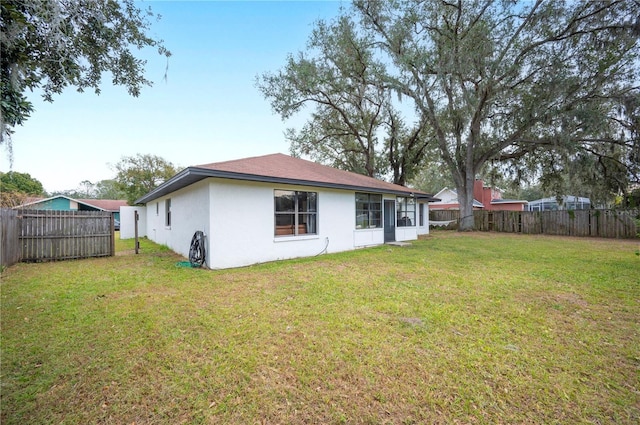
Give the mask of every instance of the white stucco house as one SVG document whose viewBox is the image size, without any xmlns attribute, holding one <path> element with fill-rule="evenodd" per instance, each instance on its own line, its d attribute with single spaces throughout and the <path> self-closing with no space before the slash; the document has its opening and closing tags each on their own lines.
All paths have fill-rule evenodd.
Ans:
<svg viewBox="0 0 640 425">
<path fill-rule="evenodd" d="M 188 167 L 135 202 L 144 206 L 139 212 L 144 215 L 144 228 L 139 229 L 139 235 L 168 246 L 177 253 L 188 256 L 191 240 L 197 230 L 205 233 L 206 266 L 217 270 L 270 261 L 343 251 L 395 241 L 409 241 L 429 232 L 428 213 L 428 202 L 433 199 L 429 194 L 402 186 L 281 154 L 269 155 Z"/>
</svg>

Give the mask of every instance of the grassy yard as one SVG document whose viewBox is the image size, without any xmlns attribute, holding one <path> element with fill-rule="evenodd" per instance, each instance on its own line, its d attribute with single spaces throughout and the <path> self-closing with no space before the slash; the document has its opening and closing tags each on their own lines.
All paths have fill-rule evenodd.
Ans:
<svg viewBox="0 0 640 425">
<path fill-rule="evenodd" d="M 638 424 L 640 420 L 640 246 L 637 241 L 542 237 L 478 233 L 439 232 L 408 247 L 382 247 L 223 271 L 212 271 L 175 267 L 180 258 L 164 248 L 143 240 L 140 256 L 131 253 L 132 241 L 119 242 L 119 255 L 111 258 L 14 266 L 3 272 L 1 287 L 1 424 L 89 423 L 126 424 L 228 423 L 233 424 L 296 424 L 533 423 Z"/>
</svg>

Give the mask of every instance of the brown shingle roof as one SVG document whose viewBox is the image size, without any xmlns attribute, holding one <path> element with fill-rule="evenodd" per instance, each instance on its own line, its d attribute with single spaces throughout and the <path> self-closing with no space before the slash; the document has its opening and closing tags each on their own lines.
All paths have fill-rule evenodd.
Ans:
<svg viewBox="0 0 640 425">
<path fill-rule="evenodd" d="M 363 175 L 334 168 L 310 161 L 278 153 L 268 155 L 228 161 L 202 165 L 195 167 L 219 171 L 262 177 L 266 177 L 290 180 L 300 182 L 322 183 L 332 185 L 368 188 L 394 192 L 419 193 L 423 192 L 379 180 Z"/>
<path fill-rule="evenodd" d="M 207 164 L 186 168 L 160 186 L 136 201 L 136 203 L 145 203 L 187 186 L 208 177 L 212 177 L 283 184 L 289 184 L 355 190 L 370 191 L 381 193 L 416 195 L 430 198 L 429 194 L 421 191 L 386 182 L 362 175 L 338 169 L 301 159 L 278 153 L 267 155 Z"/>
<path fill-rule="evenodd" d="M 119 211 L 121 206 L 127 206 L 128 202 L 125 200 L 118 200 L 96 199 L 78 199 L 76 200 L 85 204 L 88 204 L 106 211 Z"/>
</svg>

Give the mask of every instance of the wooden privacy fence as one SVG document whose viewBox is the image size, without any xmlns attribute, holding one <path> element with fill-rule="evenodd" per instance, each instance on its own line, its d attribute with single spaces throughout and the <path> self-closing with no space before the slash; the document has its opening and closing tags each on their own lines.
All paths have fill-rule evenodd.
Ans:
<svg viewBox="0 0 640 425">
<path fill-rule="evenodd" d="M 9 209 L 0 209 L 0 266 L 6 267 L 14 264 L 20 261 L 22 256 L 21 248 L 19 242 L 20 230 L 18 214 L 18 211 Z"/>
<path fill-rule="evenodd" d="M 474 211 L 474 220 L 475 230 L 533 234 L 561 235 L 568 236 L 617 238 L 634 238 L 638 236 L 639 228 L 640 210 L 562 210 L 560 211 L 537 211 L 533 212 L 525 211 Z M 436 221 L 455 220 L 452 227 L 456 227 L 459 219 L 459 210 L 436 210 L 430 212 L 430 219 Z"/>
<path fill-rule="evenodd" d="M 112 216 L 110 212 L 33 210 L 2 210 L 2 266 L 8 266 L 19 261 L 28 262 L 61 260 L 108 256 L 115 254 L 114 225 Z M 7 262 L 5 262 L 5 252 L 7 252 Z M 5 225 L 7 229 L 5 235 Z"/>
</svg>

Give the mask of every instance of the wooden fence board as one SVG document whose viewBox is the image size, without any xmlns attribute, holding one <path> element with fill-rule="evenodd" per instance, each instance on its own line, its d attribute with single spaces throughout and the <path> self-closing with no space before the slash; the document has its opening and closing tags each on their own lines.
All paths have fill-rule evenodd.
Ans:
<svg viewBox="0 0 640 425">
<path fill-rule="evenodd" d="M 111 256 L 115 254 L 115 245 L 113 223 L 113 218 L 110 212 L 34 210 L 0 210 L 2 226 L 2 239 L 0 248 L 2 252 L 1 265 L 8 266 L 20 261 L 47 261 L 86 258 L 92 257 Z M 8 252 L 13 253 L 9 259 Z"/>
<path fill-rule="evenodd" d="M 640 210 L 562 210 L 560 211 L 538 211 L 534 212 L 524 211 L 520 212 L 512 211 L 474 211 L 474 220 L 475 230 L 533 234 L 540 234 L 585 237 L 624 238 L 636 238 L 639 231 L 637 221 L 640 214 Z M 459 210 L 430 210 L 430 219 L 437 221 L 459 220 Z"/>
<path fill-rule="evenodd" d="M 21 238 L 23 249 L 23 261 L 42 261 L 72 259 L 105 256 L 113 255 L 113 246 L 112 215 L 106 212 L 68 211 L 21 211 L 22 224 Z"/>
<path fill-rule="evenodd" d="M 0 267 L 7 267 L 12 265 L 21 261 L 22 255 L 22 251 L 18 242 L 19 234 L 19 220 L 17 211 L 9 209 L 0 209 Z"/>
</svg>

